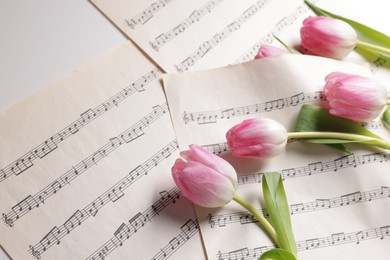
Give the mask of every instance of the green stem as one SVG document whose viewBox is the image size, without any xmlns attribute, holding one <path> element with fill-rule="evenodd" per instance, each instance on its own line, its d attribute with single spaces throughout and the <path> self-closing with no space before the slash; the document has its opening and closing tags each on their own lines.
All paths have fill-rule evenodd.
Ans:
<svg viewBox="0 0 390 260">
<path fill-rule="evenodd" d="M 280 246 L 279 243 L 276 232 L 272 226 L 264 216 L 263 216 L 253 207 L 246 201 L 240 197 L 235 194 L 233 198 L 233 200 L 240 204 L 242 206 L 255 216 L 258 220 L 260 224 L 268 233 L 274 241 L 276 244 Z"/>
<path fill-rule="evenodd" d="M 339 139 L 352 141 L 362 143 L 368 143 L 372 145 L 380 147 L 384 149 L 390 150 L 390 143 L 384 140 L 357 134 L 353 134 L 337 132 L 291 132 L 289 133 L 288 134 L 288 138 L 303 139 L 319 138 L 324 139 Z"/>
<path fill-rule="evenodd" d="M 389 105 L 390 107 L 390 99 L 387 100 L 387 105 Z"/>
<path fill-rule="evenodd" d="M 358 40 L 357 41 L 356 45 L 359 47 L 374 50 L 385 54 L 389 54 L 390 56 L 390 49 L 380 46 L 365 42 Z"/>
</svg>

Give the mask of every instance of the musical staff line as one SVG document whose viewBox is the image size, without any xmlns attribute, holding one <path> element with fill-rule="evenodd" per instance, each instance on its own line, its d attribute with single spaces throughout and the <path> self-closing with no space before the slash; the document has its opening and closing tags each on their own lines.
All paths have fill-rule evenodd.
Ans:
<svg viewBox="0 0 390 260">
<path fill-rule="evenodd" d="M 182 115 L 182 119 L 185 124 L 194 123 L 201 125 L 206 124 L 217 123 L 218 120 L 226 119 L 230 119 L 232 117 L 239 117 L 247 115 L 273 111 L 296 106 L 299 104 L 309 103 L 325 99 L 322 91 L 318 91 L 313 93 L 303 93 L 303 92 L 287 97 L 273 100 L 262 103 L 251 105 L 226 109 L 210 111 L 195 112 L 187 113 L 185 110 Z"/>
<path fill-rule="evenodd" d="M 130 173 L 115 184 L 91 203 L 82 209 L 75 212 L 63 225 L 56 227 L 59 232 L 56 235 L 56 241 L 60 242 L 62 238 L 70 234 L 70 232 L 79 226 L 90 217 L 95 217 L 100 209 L 110 202 L 114 203 L 119 199 L 126 195 L 123 192 L 139 179 L 148 174 L 150 170 L 151 170 L 171 155 L 174 151 L 178 149 L 178 145 L 176 140 L 174 140 L 160 150 L 142 164 L 133 169 Z M 49 236 L 50 231 L 46 236 L 33 246 L 31 245 L 28 247 L 30 248 L 29 252 L 34 256 L 33 251 L 37 255 L 41 255 L 45 252 L 52 246 L 56 244 L 49 240 L 45 240 L 44 238 Z M 41 241 L 47 242 L 45 244 Z"/>
<path fill-rule="evenodd" d="M 359 155 L 357 156 L 353 154 L 342 156 L 334 160 L 326 162 L 321 162 L 321 161 L 310 163 L 308 165 L 300 167 L 273 171 L 281 174 L 283 180 L 291 178 L 309 176 L 316 174 L 320 174 L 328 172 L 335 172 L 341 169 L 349 168 L 353 167 L 355 168 L 366 164 L 375 163 L 380 163 L 387 162 L 390 158 L 390 154 L 382 153 L 368 153 L 370 154 Z M 254 174 L 238 176 L 238 184 L 243 185 L 255 183 L 260 183 L 262 178 L 263 172 Z"/>
<path fill-rule="evenodd" d="M 143 25 L 146 23 L 152 18 L 154 14 L 163 8 L 173 0 L 158 0 L 160 1 L 153 2 L 150 6 L 139 13 L 133 17 L 128 19 L 125 19 L 126 24 L 132 29 L 134 29 L 138 25 Z"/>
<path fill-rule="evenodd" d="M 5 224 L 10 227 L 13 227 L 15 222 L 35 208 L 37 208 L 49 198 L 57 193 L 61 189 L 67 185 L 70 185 L 71 182 L 97 163 L 99 161 L 106 157 L 123 144 L 127 144 L 144 135 L 143 130 L 156 120 L 165 115 L 168 111 L 168 107 L 166 103 L 152 107 L 153 111 L 129 128 L 117 136 L 109 139 L 109 142 L 104 145 L 98 150 L 80 162 L 44 188 L 34 195 L 30 195 L 11 208 L 11 211 L 6 214 L 2 213 L 2 219 Z"/>
<path fill-rule="evenodd" d="M 175 203 L 180 197 L 180 191 L 176 186 L 169 191 L 164 191 L 160 192 L 161 198 L 154 203 L 153 205 L 143 212 L 138 213 L 128 221 L 129 224 L 122 223 L 118 229 L 114 232 L 114 236 L 110 239 L 102 246 L 89 256 L 85 259 L 90 260 L 103 259 L 109 254 L 114 251 L 117 247 L 122 246 L 124 241 L 128 239 L 140 229 L 143 227 L 168 206 Z"/>
<path fill-rule="evenodd" d="M 59 144 L 67 138 L 75 134 L 84 127 L 97 118 L 112 108 L 118 106 L 120 102 L 121 102 L 136 92 L 141 92 L 145 90 L 144 87 L 156 78 L 163 73 L 157 68 L 155 68 L 132 83 L 127 87 L 123 89 L 93 109 L 89 109 L 82 113 L 79 118 L 52 136 L 16 160 L 0 170 L 0 182 L 1 182 L 13 175 L 17 176 L 34 166 L 33 161 L 37 159 L 41 159 L 54 150 L 57 149 Z"/>
<path fill-rule="evenodd" d="M 223 153 L 231 151 L 231 150 L 227 143 L 225 142 L 223 143 L 218 143 L 212 144 L 202 145 L 202 147 L 211 152 L 214 154 L 219 155 L 223 154 Z M 300 140 L 297 139 L 290 139 L 286 142 L 290 143 L 295 142 Z"/>
<path fill-rule="evenodd" d="M 273 0 L 259 0 L 258 2 L 250 7 L 231 23 L 224 28 L 224 29 L 217 33 L 210 39 L 204 42 L 187 58 L 178 64 L 174 65 L 177 71 L 180 72 L 187 71 L 189 67 L 193 66 L 196 62 L 205 56 L 209 51 L 215 47 L 221 42 L 226 39 L 232 34 L 240 29 L 242 25 L 246 22 L 252 17 L 268 3 Z"/>
<path fill-rule="evenodd" d="M 213 153 L 213 154 L 220 155 L 225 152 L 231 151 L 231 150 L 226 142 L 224 143 L 218 143 L 206 145 L 202 145 L 202 147 L 209 151 Z"/>
<path fill-rule="evenodd" d="M 338 233 L 331 234 L 330 236 L 299 241 L 297 243 L 297 247 L 298 251 L 302 251 L 335 246 L 352 243 L 359 244 L 364 241 L 374 239 L 381 239 L 381 240 L 390 235 L 390 225 L 368 229 L 347 233 L 342 232 Z M 258 259 L 262 254 L 271 249 L 275 248 L 275 246 L 262 246 L 254 248 L 250 249 L 247 247 L 225 253 L 224 254 L 220 250 L 216 256 L 217 260 L 247 260 Z"/>
<path fill-rule="evenodd" d="M 196 10 L 195 10 L 184 20 L 172 29 L 166 32 L 161 34 L 154 39 L 154 41 L 150 42 L 149 43 L 154 50 L 157 51 L 167 43 L 174 38 L 185 31 L 187 29 L 193 24 L 200 21 L 200 18 L 209 13 L 221 2 L 224 0 L 211 0 L 200 8 Z"/>
<path fill-rule="evenodd" d="M 302 4 L 291 13 L 287 16 L 282 19 L 266 34 L 250 48 L 243 54 L 237 59 L 232 64 L 237 64 L 247 62 L 254 59 L 254 57 L 258 52 L 261 45 L 265 43 L 268 44 L 272 44 L 274 40 L 274 35 L 277 36 L 285 30 L 294 25 L 298 18 L 308 12 L 309 8 L 306 4 Z"/>
<path fill-rule="evenodd" d="M 191 238 L 197 233 L 198 233 L 199 229 L 198 221 L 190 219 L 184 225 L 180 227 L 181 231 L 180 234 L 171 239 L 168 244 L 161 249 L 160 252 L 155 255 L 151 260 L 162 260 L 167 259 Z"/>
<path fill-rule="evenodd" d="M 289 205 L 289 209 L 291 215 L 329 209 L 346 206 L 353 205 L 359 203 L 368 202 L 375 200 L 390 198 L 390 188 L 383 186 L 379 189 L 363 192 L 359 191 L 343 195 L 336 197 L 325 199 L 317 199 L 314 201 Z M 216 215 L 209 214 L 208 219 L 208 224 L 211 228 L 220 227 L 218 228 L 225 227 L 230 224 L 239 223 L 243 225 L 252 223 L 256 223 L 259 221 L 247 212 L 236 212 L 236 213 Z M 263 209 L 258 209 L 259 213 L 266 217 L 269 216 L 267 211 L 264 207 Z"/>
</svg>

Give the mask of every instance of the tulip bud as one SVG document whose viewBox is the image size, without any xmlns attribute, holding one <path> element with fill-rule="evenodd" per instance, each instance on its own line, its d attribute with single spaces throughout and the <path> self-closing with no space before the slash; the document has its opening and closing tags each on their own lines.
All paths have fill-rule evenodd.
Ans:
<svg viewBox="0 0 390 260">
<path fill-rule="evenodd" d="M 264 44 L 262 45 L 261 45 L 258 51 L 258 54 L 253 58 L 255 59 L 259 59 L 269 57 L 274 57 L 289 53 L 287 50 L 279 48 L 269 45 Z"/>
<path fill-rule="evenodd" d="M 284 126 L 271 119 L 263 118 L 255 118 L 246 120 L 230 129 L 227 133 L 226 136 L 229 146 L 232 150 L 233 155 L 240 157 L 256 158 L 263 159 L 273 157 L 281 153 L 284 149 L 288 139 L 288 134 Z"/>
<path fill-rule="evenodd" d="M 360 122 L 372 120 L 373 119 L 380 115 L 387 102 L 387 90 L 385 86 L 371 79 L 356 75 L 352 75 L 339 72 L 334 72 L 325 77 L 326 83 L 324 87 L 324 93 L 329 105 L 329 113 L 341 117 Z"/>
<path fill-rule="evenodd" d="M 190 150 L 184 151 L 180 154 L 184 159 L 178 158 L 172 168 L 172 174 L 174 181 L 181 191 L 181 194 L 197 205 L 210 208 L 224 206 L 232 200 L 238 185 L 237 179 L 237 175 L 234 169 L 228 162 L 197 145 L 190 145 Z"/>
<path fill-rule="evenodd" d="M 319 16 L 314 17 L 308 17 L 303 21 L 303 25 L 300 30 L 302 46 L 314 54 L 330 58 L 339 59 L 343 58 L 355 48 L 357 41 L 357 35 L 355 30 L 350 25 L 343 21 L 329 17 Z"/>
</svg>

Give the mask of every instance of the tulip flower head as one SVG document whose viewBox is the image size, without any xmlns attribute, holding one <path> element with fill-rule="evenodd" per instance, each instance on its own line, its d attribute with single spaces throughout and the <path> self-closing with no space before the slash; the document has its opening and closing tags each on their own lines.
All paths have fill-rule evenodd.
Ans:
<svg viewBox="0 0 390 260">
<path fill-rule="evenodd" d="M 230 202 L 234 196 L 238 185 L 237 178 L 237 174 L 233 167 L 228 162 L 197 145 L 190 145 L 190 150 L 184 151 L 180 154 L 182 158 L 177 159 L 172 169 L 172 174 L 174 181 L 179 188 L 182 194 L 192 202 L 197 205 L 211 208 L 223 206 Z"/>
<path fill-rule="evenodd" d="M 303 21 L 303 25 L 300 30 L 302 46 L 314 54 L 325 57 L 337 59 L 341 59 L 351 52 L 355 48 L 357 41 L 357 35 L 355 30 L 350 25 L 343 21 L 329 17 L 319 16 L 314 17 L 308 17 Z"/>
<path fill-rule="evenodd" d="M 271 119 L 263 118 L 254 118 L 252 119 L 244 120 L 243 122 L 233 127 L 227 132 L 226 136 L 229 146 L 232 150 L 232 154 L 236 156 L 241 157 L 264 159 L 276 156 L 282 152 L 287 144 L 288 134 L 284 126 Z"/>
<path fill-rule="evenodd" d="M 326 83 L 324 87 L 324 93 L 329 105 L 329 113 L 341 117 L 360 122 L 368 121 L 373 119 L 380 115 L 387 102 L 387 90 L 385 86 L 371 79 L 356 75 L 352 75 L 339 72 L 334 72 L 325 77 Z"/>
<path fill-rule="evenodd" d="M 253 58 L 258 59 L 269 57 L 274 57 L 289 53 L 287 50 L 279 48 L 269 45 L 264 44 L 262 45 L 261 45 L 258 51 L 258 54 Z"/>
</svg>

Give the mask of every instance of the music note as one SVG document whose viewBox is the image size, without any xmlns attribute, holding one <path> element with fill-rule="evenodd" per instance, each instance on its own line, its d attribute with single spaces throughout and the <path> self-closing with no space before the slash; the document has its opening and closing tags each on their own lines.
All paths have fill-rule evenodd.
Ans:
<svg viewBox="0 0 390 260">
<path fill-rule="evenodd" d="M 341 232 L 341 233 L 332 234 L 331 237 L 332 244 L 336 244 L 341 242 L 342 243 L 346 238 L 346 237 L 345 233 Z"/>
<path fill-rule="evenodd" d="M 133 217 L 129 220 L 129 225 L 133 227 L 134 232 L 137 232 L 139 228 L 143 227 L 145 224 L 145 218 L 141 212 L 139 212 Z"/>
<path fill-rule="evenodd" d="M 100 208 L 103 207 L 104 203 L 102 199 L 99 197 L 88 207 L 87 212 L 88 212 L 94 217 L 96 216 Z"/>
<path fill-rule="evenodd" d="M 362 198 L 362 194 L 359 190 L 358 192 L 356 192 L 341 196 L 341 201 L 342 201 L 341 205 L 345 205 L 344 204 L 348 205 L 352 203 L 356 203 L 361 201 L 363 197 Z"/>
<path fill-rule="evenodd" d="M 83 112 L 80 116 L 80 122 L 83 124 L 87 124 L 91 121 L 95 119 L 96 115 L 97 115 L 95 111 L 91 109 L 86 110 L 88 111 Z"/>
<path fill-rule="evenodd" d="M 60 235 L 61 231 L 57 228 L 59 227 L 54 227 L 53 229 L 49 231 L 49 232 L 40 242 L 43 248 L 43 251 L 46 251 L 48 247 L 51 247 L 55 242 L 58 246 L 60 244 L 60 240 L 58 239 L 58 235 Z"/>
<path fill-rule="evenodd" d="M 49 139 L 50 140 L 47 140 L 42 144 L 35 149 L 34 154 L 37 156 L 41 159 L 46 156 L 46 155 L 50 153 L 58 147 L 56 143 L 53 140 Z"/>
<path fill-rule="evenodd" d="M 67 230 L 67 234 L 68 234 L 77 226 L 81 225 L 82 220 L 83 222 L 84 214 L 79 210 L 77 210 L 64 224 L 65 229 Z"/>
<path fill-rule="evenodd" d="M 122 223 L 120 227 L 114 232 L 114 235 L 119 242 L 119 246 L 122 246 L 124 240 L 129 238 L 130 236 L 130 230 L 126 225 L 125 223 Z"/>
<path fill-rule="evenodd" d="M 124 194 L 121 187 L 117 187 L 119 188 L 113 188 L 110 193 L 107 194 L 109 195 L 107 195 L 109 199 L 113 202 L 115 202 L 119 199 L 124 196 Z"/>
</svg>

